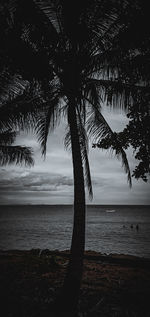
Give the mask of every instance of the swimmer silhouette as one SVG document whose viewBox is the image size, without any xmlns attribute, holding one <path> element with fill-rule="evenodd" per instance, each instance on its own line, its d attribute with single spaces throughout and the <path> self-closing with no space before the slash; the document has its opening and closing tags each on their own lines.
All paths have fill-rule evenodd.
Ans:
<svg viewBox="0 0 150 317">
<path fill-rule="evenodd" d="M 137 232 L 139 229 L 139 225 L 137 223 L 136 228 Z"/>
</svg>

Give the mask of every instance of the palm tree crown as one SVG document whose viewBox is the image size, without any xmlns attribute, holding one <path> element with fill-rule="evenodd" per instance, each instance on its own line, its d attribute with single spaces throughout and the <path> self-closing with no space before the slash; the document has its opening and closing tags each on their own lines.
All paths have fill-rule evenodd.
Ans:
<svg viewBox="0 0 150 317">
<path fill-rule="evenodd" d="M 8 120 L 14 125 L 14 119 L 19 122 L 21 127 L 31 124 L 37 131 L 43 154 L 46 154 L 46 144 L 49 130 L 54 129 L 60 121 L 60 115 L 66 115 L 68 119 L 68 132 L 65 139 L 65 145 L 69 146 L 70 136 L 69 110 L 75 106 L 76 117 L 86 181 L 92 197 L 92 189 L 87 152 L 88 148 L 87 139 L 87 133 L 97 141 L 106 136 L 114 135 L 101 113 L 101 106 L 104 101 L 118 107 L 119 103 L 123 107 L 127 107 L 131 99 L 132 86 L 119 74 L 123 73 L 124 63 L 128 56 L 128 52 L 123 53 L 119 45 L 120 36 L 124 34 L 125 24 L 128 14 L 128 1 L 121 6 L 117 0 L 115 7 L 113 1 L 93 1 L 82 1 L 80 5 L 66 1 L 55 1 L 24 1 L 18 2 L 18 7 L 11 9 L 8 15 L 12 15 L 12 19 L 5 30 L 4 52 L 7 51 L 7 70 L 9 64 L 12 71 L 13 66 L 26 80 L 19 78 L 17 74 L 8 76 L 4 68 L 1 76 L 5 78 L 5 84 L 13 94 L 13 98 L 9 98 L 2 109 L 2 120 L 5 120 L 5 112 Z M 131 186 L 130 172 L 125 153 L 116 138 L 116 155 L 121 158 Z M 11 48 L 11 55 L 7 50 Z M 2 60 L 6 59 L 2 53 Z M 8 117 L 8 108 L 11 112 Z M 74 105 L 70 106 L 73 99 Z M 122 11 L 126 8 L 126 14 Z"/>
</svg>

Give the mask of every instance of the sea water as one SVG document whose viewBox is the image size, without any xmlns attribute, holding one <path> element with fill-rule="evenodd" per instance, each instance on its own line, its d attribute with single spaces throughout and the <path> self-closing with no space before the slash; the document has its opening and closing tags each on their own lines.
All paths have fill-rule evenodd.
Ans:
<svg viewBox="0 0 150 317">
<path fill-rule="evenodd" d="M 16 249 L 25 250 L 35 248 L 56 250 L 65 250 L 70 248 L 72 232 L 73 218 L 73 207 L 68 205 L 36 205 L 26 205 L 22 206 L 18 205 L 16 206 L 0 206 L 0 249 L 3 250 Z M 87 206 L 86 227 L 86 250 L 92 250 L 107 254 L 126 254 L 150 258 L 150 206 L 105 206 L 89 205 Z"/>
</svg>

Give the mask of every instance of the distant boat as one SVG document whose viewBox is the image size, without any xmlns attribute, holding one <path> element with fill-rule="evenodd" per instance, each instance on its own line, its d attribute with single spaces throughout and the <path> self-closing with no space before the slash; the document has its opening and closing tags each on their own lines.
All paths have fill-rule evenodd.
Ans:
<svg viewBox="0 0 150 317">
<path fill-rule="evenodd" d="M 106 210 L 106 212 L 111 212 L 109 213 L 116 212 L 116 210 L 111 209 L 113 210 L 109 209 L 111 210 Z"/>
</svg>

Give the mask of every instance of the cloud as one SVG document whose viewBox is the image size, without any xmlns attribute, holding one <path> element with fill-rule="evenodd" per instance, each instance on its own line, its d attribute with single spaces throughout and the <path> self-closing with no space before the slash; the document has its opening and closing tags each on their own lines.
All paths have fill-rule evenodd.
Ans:
<svg viewBox="0 0 150 317">
<path fill-rule="evenodd" d="M 10 192 L 33 191 L 38 191 L 42 192 L 47 191 L 58 191 L 64 187 L 72 187 L 73 185 L 73 180 L 70 178 L 60 174 L 54 173 L 41 173 L 34 171 L 28 172 L 30 171 L 19 172 L 21 173 L 13 171 L 9 173 L 9 178 L 5 178 L 5 176 L 8 173 L 4 170 L 1 177 L 0 184 L 0 191 L 2 192 L 7 191 L 7 194 L 10 190 Z"/>
</svg>

